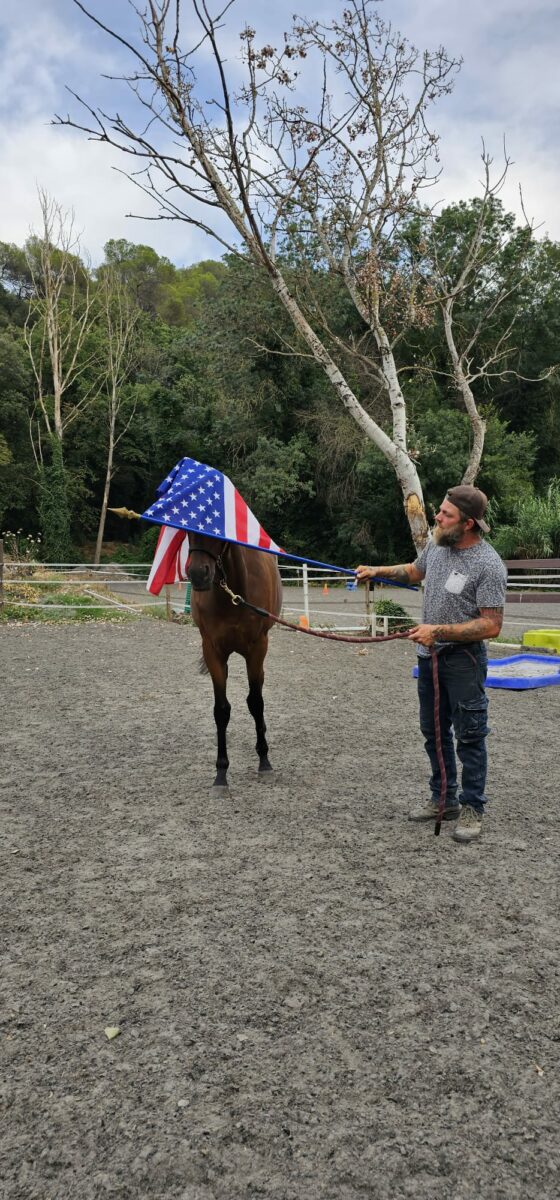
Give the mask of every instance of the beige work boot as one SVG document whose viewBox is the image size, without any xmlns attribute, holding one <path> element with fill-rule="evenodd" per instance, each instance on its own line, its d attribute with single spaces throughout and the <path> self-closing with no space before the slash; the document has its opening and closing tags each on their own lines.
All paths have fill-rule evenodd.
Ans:
<svg viewBox="0 0 560 1200">
<path fill-rule="evenodd" d="M 482 813 L 467 805 L 463 805 L 461 811 L 456 827 L 453 831 L 452 836 L 456 841 L 466 843 L 474 840 L 481 836 L 483 815 Z"/>
<path fill-rule="evenodd" d="M 438 817 L 439 807 L 439 802 L 429 799 L 409 813 L 408 819 L 415 822 L 436 821 Z M 446 821 L 455 820 L 458 818 L 461 811 L 461 805 L 457 802 L 448 802 L 447 800 L 442 819 Z"/>
</svg>

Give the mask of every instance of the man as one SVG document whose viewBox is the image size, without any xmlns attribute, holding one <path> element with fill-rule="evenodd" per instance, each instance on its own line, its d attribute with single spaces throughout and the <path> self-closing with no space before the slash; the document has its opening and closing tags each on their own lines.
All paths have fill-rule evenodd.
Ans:
<svg viewBox="0 0 560 1200">
<path fill-rule="evenodd" d="M 417 644 L 420 725 L 431 766 L 431 799 L 409 814 L 412 821 L 436 820 L 441 794 L 441 774 L 435 749 L 434 694 L 430 647 L 435 646 L 438 656 L 442 750 L 448 780 L 444 820 L 457 820 L 452 836 L 458 842 L 470 842 L 480 836 L 485 805 L 487 717 L 488 702 L 484 686 L 487 670 L 486 639 L 496 637 L 501 631 L 507 579 L 506 568 L 496 552 L 481 537 L 490 530 L 484 519 L 487 503 L 485 494 L 471 485 L 462 485 L 450 488 L 436 516 L 433 536 L 412 564 L 374 567 L 359 565 L 356 572 L 359 581 L 380 576 L 410 585 L 425 580 L 422 623 L 411 629 L 408 637 Z M 462 765 L 461 791 L 458 795 L 457 768 L 452 731 L 456 735 L 457 753 Z"/>
</svg>

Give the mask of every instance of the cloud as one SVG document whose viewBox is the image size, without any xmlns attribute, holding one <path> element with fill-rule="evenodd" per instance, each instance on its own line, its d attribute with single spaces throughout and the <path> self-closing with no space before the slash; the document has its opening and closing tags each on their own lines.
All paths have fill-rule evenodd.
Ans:
<svg viewBox="0 0 560 1200">
<path fill-rule="evenodd" d="M 74 210 L 77 229 L 82 229 L 82 250 L 88 252 L 94 264 L 102 260 L 104 242 L 113 237 L 151 244 L 178 264 L 220 254 L 213 242 L 185 223 L 150 222 L 126 217 L 132 211 L 153 218 L 156 207 L 120 172 L 127 166 L 117 151 L 88 140 L 84 133 L 50 124 L 56 111 L 65 116 L 70 106 L 76 116 L 80 108 L 65 89 L 66 82 L 78 91 L 82 85 L 89 101 L 121 108 L 131 100 L 128 91 L 115 92 L 98 76 L 123 72 L 112 45 L 106 46 L 84 20 L 76 28 L 68 23 L 68 3 L 58 3 L 47 9 L 35 0 L 29 0 L 26 9 L 10 0 L 0 14 L 0 160 L 2 176 L 0 191 L 0 240 L 22 244 L 40 221 L 37 188 L 42 187 L 67 210 Z M 66 9 L 64 21 L 57 9 Z"/>
<path fill-rule="evenodd" d="M 553 240 L 560 239 L 560 222 L 556 202 L 559 181 L 556 161 L 534 154 L 525 146 L 517 158 L 515 136 L 506 147 L 513 160 L 500 196 L 505 209 L 514 213 L 520 223 L 524 220 L 520 195 L 521 188 L 525 213 L 537 230 L 539 238 L 547 234 Z M 443 130 L 441 146 L 442 177 L 433 190 L 432 201 L 437 199 L 439 206 L 473 198 L 482 194 L 483 170 L 480 157 L 481 143 L 477 128 L 465 129 L 459 142 L 456 136 L 455 125 Z M 485 145 L 494 157 L 493 178 L 497 179 L 504 165 L 502 149 L 501 131 L 495 129 Z"/>
<path fill-rule="evenodd" d="M 560 74 L 557 63 L 560 34 L 560 8 L 556 0 L 469 0 L 422 0 L 421 5 L 408 0 L 386 0 L 381 10 L 419 49 L 443 44 L 450 55 L 464 58 L 452 94 L 433 109 L 429 123 L 441 135 L 440 150 L 443 175 L 433 193 L 445 203 L 480 195 L 481 166 L 480 157 L 482 138 L 499 172 L 503 163 L 503 141 L 513 162 L 501 196 L 504 205 L 522 219 L 519 191 L 521 185 L 528 216 L 553 238 L 560 238 L 560 212 L 556 201 L 560 185 L 560 168 L 557 152 L 557 130 L 560 101 Z"/>
<path fill-rule="evenodd" d="M 148 199 L 113 168 L 127 166 L 116 150 L 88 142 L 84 134 L 48 125 L 54 113 L 77 108 L 65 89 L 66 84 L 108 110 L 130 111 L 131 96 L 123 85 L 100 77 L 123 73 L 122 51 L 67 0 L 4 0 L 0 13 L 0 239 L 22 244 L 39 217 L 36 189 L 38 183 L 66 207 L 75 209 L 76 223 L 95 263 L 100 259 L 104 242 L 115 236 L 149 244 L 179 264 L 222 253 L 218 245 L 183 222 L 145 222 L 125 218 L 129 211 L 155 215 Z M 560 179 L 556 148 L 560 82 L 557 60 L 560 8 L 555 0 L 493 0 L 385 0 L 379 9 L 421 49 L 443 43 L 452 54 L 465 57 L 453 94 L 434 108 L 430 124 L 441 133 L 441 152 L 444 175 L 433 194 L 447 202 L 479 193 L 481 137 L 499 165 L 503 136 L 514 162 L 502 199 L 519 214 L 518 184 L 522 183 L 527 211 L 552 237 L 560 238 L 560 214 L 557 203 Z M 279 44 L 283 29 L 289 29 L 294 9 L 325 18 L 342 9 L 344 0 L 279 1 L 268 12 L 261 0 L 241 0 L 226 16 L 225 45 L 230 60 L 238 53 L 238 32 L 248 20 L 258 31 L 260 40 Z M 132 31 L 132 11 L 124 0 L 91 0 L 91 10 L 109 23 L 118 19 L 122 32 Z"/>
<path fill-rule="evenodd" d="M 123 167 L 116 151 L 108 153 L 106 148 L 86 141 L 84 136 L 74 131 L 57 129 L 37 121 L 27 124 L 24 138 L 14 129 L 0 132 L 0 159 L 3 163 L 4 181 L 0 194 L 0 239 L 22 245 L 33 228 L 37 229 L 40 216 L 36 187 L 41 186 L 67 210 L 74 210 L 77 229 L 83 230 L 81 241 L 82 250 L 88 252 L 94 265 L 102 260 L 104 243 L 110 238 L 125 238 L 134 242 L 149 244 L 178 264 L 182 264 L 220 255 L 214 243 L 183 222 L 163 223 L 129 218 L 125 215 L 132 211 L 149 216 L 155 215 L 155 207 L 114 166 Z"/>
</svg>

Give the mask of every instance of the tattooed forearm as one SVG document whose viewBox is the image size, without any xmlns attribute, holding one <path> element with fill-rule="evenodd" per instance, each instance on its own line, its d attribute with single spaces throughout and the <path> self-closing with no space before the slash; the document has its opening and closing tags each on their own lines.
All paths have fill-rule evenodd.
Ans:
<svg viewBox="0 0 560 1200">
<path fill-rule="evenodd" d="M 380 573 L 386 574 L 387 577 L 392 579 L 399 583 L 409 583 L 409 575 L 405 565 L 395 565 L 395 566 L 384 568 L 380 568 Z"/>
<path fill-rule="evenodd" d="M 468 643 L 483 640 L 491 635 L 492 631 L 489 627 L 489 623 L 481 619 L 475 619 L 464 624 L 456 625 L 445 625 L 434 627 L 434 640 L 438 642 L 450 641 L 459 643 L 463 642 Z"/>
<path fill-rule="evenodd" d="M 502 626 L 503 610 L 499 609 L 484 609 L 480 616 L 462 624 L 435 626 L 434 635 L 434 640 L 439 642 L 448 641 L 460 643 L 466 643 L 483 640 L 497 636 Z"/>
<path fill-rule="evenodd" d="M 356 574 L 359 582 L 380 578 L 393 580 L 397 583 L 402 584 L 410 584 L 419 582 L 424 576 L 422 572 L 418 570 L 414 564 L 405 564 L 376 566 L 372 566 L 360 564 L 356 569 Z"/>
<path fill-rule="evenodd" d="M 480 614 L 482 618 L 489 618 L 498 623 L 501 629 L 503 618 L 503 608 L 489 607 L 480 609 Z"/>
</svg>

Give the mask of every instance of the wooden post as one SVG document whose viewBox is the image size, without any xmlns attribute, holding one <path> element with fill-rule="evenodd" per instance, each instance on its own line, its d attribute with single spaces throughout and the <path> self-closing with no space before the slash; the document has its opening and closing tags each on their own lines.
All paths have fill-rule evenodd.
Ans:
<svg viewBox="0 0 560 1200">
<path fill-rule="evenodd" d="M 307 627 L 310 627 L 309 596 L 308 565 L 307 563 L 303 563 L 302 567 L 303 583 L 303 594 L 304 612 L 307 622 Z"/>
<path fill-rule="evenodd" d="M 165 585 L 166 609 L 166 617 L 169 622 L 172 618 L 171 603 L 170 589 L 169 585 Z"/>
<path fill-rule="evenodd" d="M 4 588 L 3 584 L 4 566 L 4 545 L 3 540 L 4 539 L 0 538 L 0 609 L 4 604 Z"/>
</svg>

